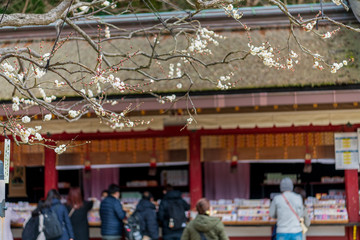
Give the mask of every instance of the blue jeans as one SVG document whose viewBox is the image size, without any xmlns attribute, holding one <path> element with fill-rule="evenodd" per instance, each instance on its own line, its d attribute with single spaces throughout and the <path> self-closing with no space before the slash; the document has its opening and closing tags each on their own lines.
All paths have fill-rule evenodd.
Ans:
<svg viewBox="0 0 360 240">
<path fill-rule="evenodd" d="M 302 232 L 298 232 L 300 233 L 276 233 L 276 240 L 302 240 Z"/>
</svg>

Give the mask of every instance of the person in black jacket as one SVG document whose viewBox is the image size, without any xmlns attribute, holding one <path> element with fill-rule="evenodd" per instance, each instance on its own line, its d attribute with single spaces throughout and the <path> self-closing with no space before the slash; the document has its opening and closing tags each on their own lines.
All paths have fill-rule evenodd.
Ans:
<svg viewBox="0 0 360 240">
<path fill-rule="evenodd" d="M 101 203 L 100 207 L 101 231 L 102 239 L 107 240 L 120 240 L 122 236 L 123 230 L 123 219 L 125 218 L 126 214 L 122 207 L 122 205 L 119 199 L 120 197 L 120 190 L 119 186 L 115 184 L 111 184 L 108 190 L 109 196 L 104 199 Z"/>
<path fill-rule="evenodd" d="M 135 211 L 139 213 L 140 214 L 143 221 L 142 232 L 143 236 L 148 236 L 144 238 L 146 239 L 156 240 L 159 238 L 158 233 L 158 225 L 157 221 L 156 208 L 154 204 L 152 203 L 153 199 L 153 197 L 151 193 L 147 191 L 143 193 L 142 198 L 137 205 Z"/>
<path fill-rule="evenodd" d="M 92 209 L 93 203 L 92 201 L 84 201 L 79 187 L 73 187 L 71 188 L 70 188 L 67 200 L 66 206 L 69 212 L 69 217 L 71 221 L 73 228 L 75 239 L 73 240 L 88 240 L 89 238 L 89 227 L 87 215 L 88 215 L 88 211 Z"/>
<path fill-rule="evenodd" d="M 162 225 L 162 232 L 163 240 L 180 240 L 181 236 L 186 225 L 187 217 L 186 219 L 185 211 L 188 211 L 190 209 L 190 205 L 186 201 L 182 199 L 180 191 L 174 190 L 171 185 L 167 185 L 164 191 L 165 195 L 161 202 L 160 202 L 158 214 L 158 219 Z"/>
</svg>

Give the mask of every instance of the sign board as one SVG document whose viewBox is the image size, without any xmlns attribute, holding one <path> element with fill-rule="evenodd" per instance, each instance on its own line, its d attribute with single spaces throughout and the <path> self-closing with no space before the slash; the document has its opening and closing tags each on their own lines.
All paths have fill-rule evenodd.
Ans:
<svg viewBox="0 0 360 240">
<path fill-rule="evenodd" d="M 4 177 L 5 183 L 9 183 L 9 178 L 10 160 L 10 146 L 11 142 L 10 139 L 5 139 L 4 146 Z"/>
<path fill-rule="evenodd" d="M 352 169 L 359 169 L 359 164 L 358 137 L 358 133 L 335 133 L 334 140 L 335 138 L 335 167 L 337 170 Z"/>
</svg>

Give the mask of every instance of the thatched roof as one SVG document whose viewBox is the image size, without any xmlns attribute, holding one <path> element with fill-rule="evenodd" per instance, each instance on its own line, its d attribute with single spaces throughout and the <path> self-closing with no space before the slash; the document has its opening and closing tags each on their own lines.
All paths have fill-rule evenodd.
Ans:
<svg viewBox="0 0 360 240">
<path fill-rule="evenodd" d="M 217 80 L 221 77 L 233 72 L 232 82 L 236 82 L 234 88 L 240 89 L 253 88 L 279 88 L 293 86 L 302 86 L 309 85 L 320 86 L 358 83 L 360 70 L 359 62 L 360 56 L 360 34 L 341 29 L 332 39 L 322 39 L 301 29 L 296 29 L 295 32 L 302 44 L 310 50 L 323 56 L 330 63 L 337 62 L 354 58 L 354 62 L 341 69 L 335 74 L 331 73 L 329 67 L 321 71 L 312 67 L 314 61 L 312 57 L 302 54 L 294 40 L 291 40 L 291 49 L 299 54 L 299 64 L 295 65 L 295 70 L 279 70 L 265 66 L 260 59 L 255 56 L 250 55 L 243 61 L 234 62 L 229 64 L 222 64 L 205 68 L 199 64 L 196 65 L 200 74 L 213 82 L 201 80 L 199 78 L 189 65 L 182 63 L 179 58 L 165 62 L 165 61 L 152 62 L 150 69 L 142 70 L 147 74 L 160 79 L 168 76 L 170 63 L 176 64 L 181 62 L 182 71 L 186 70 L 195 82 L 191 90 L 201 91 L 206 90 L 219 90 L 216 86 Z M 201 61 L 208 63 L 221 60 L 229 51 L 249 50 L 246 32 L 236 32 L 227 31 L 219 33 L 227 38 L 219 41 L 219 46 L 209 45 L 213 54 L 200 56 Z M 79 49 L 74 41 L 64 43 L 53 58 L 52 63 L 60 61 L 78 61 L 80 52 L 81 63 L 95 69 L 97 54 L 85 41 L 79 41 Z M 286 44 L 289 34 L 289 29 L 251 30 L 252 45 L 257 46 L 264 42 L 269 42 L 275 50 L 281 50 L 280 57 L 287 56 Z M 142 36 L 128 40 L 112 40 L 102 44 L 103 50 L 108 52 L 133 53 L 138 51 L 150 54 L 148 40 Z M 174 92 L 187 90 L 190 83 L 188 79 L 177 80 L 157 81 L 149 86 L 143 87 L 158 92 Z M 43 53 L 50 52 L 53 42 L 26 42 L 3 42 L 2 47 L 15 45 L 19 47 L 27 46 Z M 130 84 L 140 83 L 144 80 L 148 83 L 151 79 L 137 72 L 120 70 L 116 75 L 123 80 L 130 79 L 139 79 L 126 82 Z M 157 55 L 167 54 L 175 48 L 173 38 L 168 35 L 160 39 L 160 43 L 156 51 Z M 145 65 L 148 59 L 140 55 L 135 55 L 131 59 L 124 61 L 121 67 L 134 67 L 138 64 Z M 7 83 L 2 82 L 0 93 L 0 99 L 10 99 L 12 90 Z M 42 79 L 42 87 L 46 86 L 46 82 L 53 84 L 54 80 L 59 78 L 48 72 Z M 188 41 L 184 37 L 179 37 L 176 48 L 179 50 L 187 48 Z M 116 64 L 126 59 L 122 57 L 109 58 L 111 63 Z M 74 81 L 81 78 L 80 74 L 69 74 L 67 78 Z M 319 29 L 323 33 L 334 30 L 334 27 L 326 26 Z M 57 91 L 53 94 L 73 95 L 73 93 Z M 66 69 L 79 70 L 78 66 L 70 66 Z M 240 54 L 233 54 L 230 58 L 243 56 L 244 52 Z M 92 77 L 89 75 L 84 75 L 87 82 Z M 182 82 L 182 89 L 177 88 L 178 82 Z M 153 41 L 154 37 L 149 34 L 149 41 Z M 78 85 L 79 89 L 83 88 L 82 84 Z"/>
</svg>

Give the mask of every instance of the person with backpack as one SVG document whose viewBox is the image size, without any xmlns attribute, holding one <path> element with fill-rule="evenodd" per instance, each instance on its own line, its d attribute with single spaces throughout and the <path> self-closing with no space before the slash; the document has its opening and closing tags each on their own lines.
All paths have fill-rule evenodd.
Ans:
<svg viewBox="0 0 360 240">
<path fill-rule="evenodd" d="M 174 190 L 171 185 L 167 185 L 164 192 L 165 193 L 164 197 L 161 201 L 159 207 L 158 215 L 158 219 L 161 223 L 163 240 L 178 240 L 180 239 L 184 229 L 186 226 L 187 218 L 184 212 L 190 210 L 190 205 L 186 201 L 182 199 L 180 191 Z"/>
<path fill-rule="evenodd" d="M 87 215 L 88 215 L 88 211 L 92 209 L 93 203 L 92 201 L 84 201 L 79 187 L 71 187 L 68 194 L 66 206 L 68 210 L 68 215 L 71 221 L 73 228 L 74 232 L 75 240 L 88 240 L 89 238 L 89 227 Z"/>
<path fill-rule="evenodd" d="M 152 203 L 153 199 L 153 197 L 151 193 L 147 191 L 145 191 L 142 196 L 142 198 L 137 205 L 136 208 L 135 212 L 139 213 L 141 220 L 140 225 L 143 238 L 143 239 L 156 240 L 159 238 L 158 229 L 159 229 L 157 221 L 157 217 L 156 208 L 154 204 Z"/>
<path fill-rule="evenodd" d="M 101 231 L 102 239 L 107 240 L 120 240 L 122 236 L 123 232 L 123 220 L 126 216 L 126 214 L 122 207 L 122 205 L 119 199 L 120 197 L 120 190 L 119 186 L 115 184 L 111 184 L 108 189 L 108 196 L 101 202 L 100 207 Z"/>
<path fill-rule="evenodd" d="M 229 240 L 225 232 L 224 226 L 220 218 L 214 217 L 209 216 L 210 205 L 208 199 L 202 198 L 197 202 L 196 207 L 198 214 L 195 219 L 190 222 L 184 230 L 182 235 L 181 240 L 205 240 L 209 239 L 214 240 Z"/>
<path fill-rule="evenodd" d="M 43 228 L 46 239 L 67 240 L 73 240 L 74 236 L 73 229 L 70 220 L 68 216 L 68 212 L 66 208 L 60 201 L 61 197 L 59 193 L 56 189 L 51 189 L 48 193 L 44 205 L 43 209 L 40 210 L 43 216 L 43 222 L 44 228 Z M 60 226 L 61 235 L 57 237 L 52 237 L 59 232 L 58 226 Z"/>
</svg>

